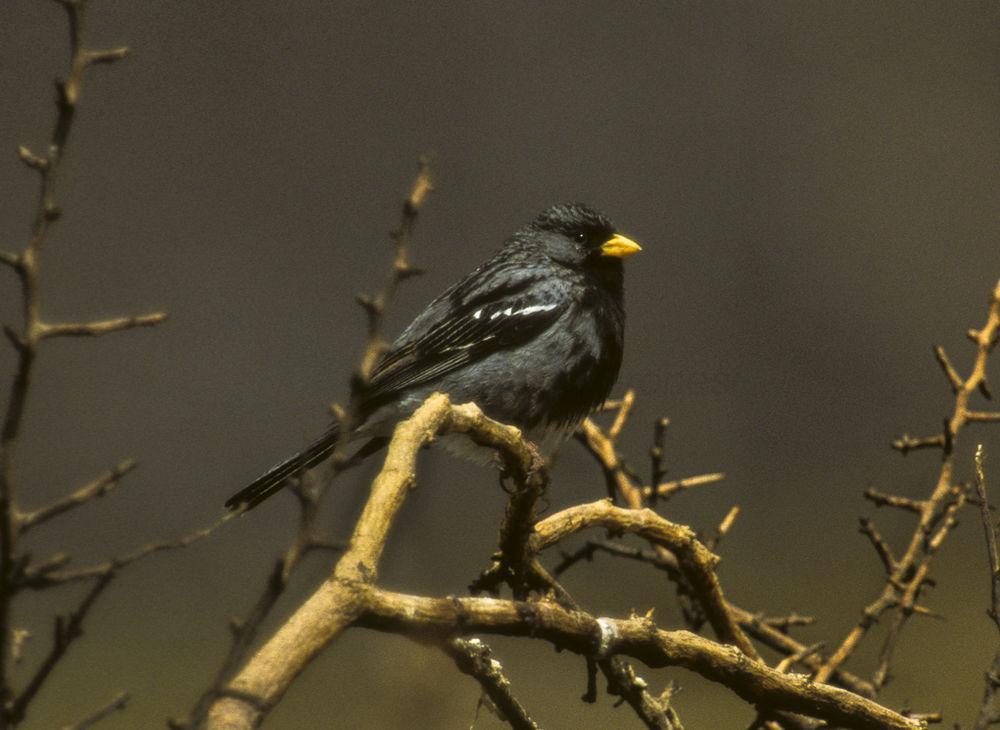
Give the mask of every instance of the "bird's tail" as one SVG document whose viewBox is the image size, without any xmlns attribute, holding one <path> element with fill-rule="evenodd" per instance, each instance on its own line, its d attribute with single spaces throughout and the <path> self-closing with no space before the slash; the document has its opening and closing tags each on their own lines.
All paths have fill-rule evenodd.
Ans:
<svg viewBox="0 0 1000 730">
<path fill-rule="evenodd" d="M 334 423 L 327 432 L 300 452 L 272 467 L 243 489 L 232 496 L 226 501 L 225 506 L 232 510 L 243 508 L 249 510 L 285 487 L 289 478 L 300 472 L 315 466 L 330 456 L 336 447 L 339 435 L 339 427 Z"/>
</svg>

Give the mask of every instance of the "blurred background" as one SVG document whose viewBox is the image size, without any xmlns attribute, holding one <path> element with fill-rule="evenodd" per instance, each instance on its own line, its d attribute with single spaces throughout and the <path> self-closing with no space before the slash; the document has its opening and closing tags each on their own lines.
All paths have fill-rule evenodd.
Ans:
<svg viewBox="0 0 1000 730">
<path fill-rule="evenodd" d="M 328 403 L 344 399 L 365 327 L 353 295 L 379 286 L 392 252 L 388 236 L 421 154 L 432 153 L 435 190 L 418 223 L 413 258 L 428 274 L 405 285 L 389 316 L 394 334 L 432 297 L 481 261 L 512 231 L 552 202 L 583 200 L 607 212 L 645 251 L 627 262 L 628 343 L 618 391 L 635 386 L 639 401 L 623 442 L 626 455 L 645 473 L 653 420 L 668 415 L 670 477 L 723 470 L 726 481 L 679 496 L 663 509 L 669 518 L 711 531 L 733 503 L 744 511 L 720 548 L 722 585 L 731 599 L 750 610 L 816 615 L 802 640 L 838 642 L 881 587 L 882 565 L 856 527 L 868 485 L 918 498 L 930 492 L 940 463 L 937 452 L 897 455 L 888 442 L 902 432 L 929 436 L 950 412 L 951 396 L 930 347 L 942 343 L 963 373 L 972 359 L 965 331 L 984 322 L 987 298 L 1000 273 L 1000 7 L 995 3 L 420 3 L 137 2 L 92 2 L 86 29 L 90 46 L 129 45 L 127 61 L 89 73 L 58 196 L 64 212 L 42 256 L 43 311 L 49 319 L 84 319 L 165 309 L 167 324 L 95 341 L 52 341 L 38 362 L 18 464 L 25 507 L 42 504 L 133 455 L 141 464 L 115 494 L 33 534 L 34 555 L 70 549 L 80 565 L 207 525 L 221 514 L 224 498 L 326 427 Z M 183 714 L 212 676 L 228 644 L 227 618 L 245 613 L 295 526 L 294 499 L 284 494 L 191 548 L 150 558 L 121 575 L 91 614 L 84 636 L 41 695 L 24 727 L 47 728 L 81 718 L 125 687 L 133 701 L 102 728 L 161 727 L 168 716 Z M 479 688 L 436 651 L 397 637 L 354 630 L 313 663 L 269 719 L 269 728 L 464 728 L 473 723 Z M 978 515 L 970 511 L 933 565 L 937 584 L 924 601 L 947 620 L 914 619 L 904 634 L 885 701 L 945 713 L 946 722 L 971 722 L 997 641 L 986 612 L 989 580 Z M 491 556 L 505 500 L 493 472 L 431 452 L 391 539 L 383 564 L 383 586 L 430 595 L 460 594 Z M 0 6 L 0 234 L 4 249 L 21 248 L 34 210 L 36 179 L 15 157 L 18 143 L 43 149 L 54 117 L 51 80 L 67 67 L 66 21 L 56 3 L 10 0 Z M 521 699 L 544 727 L 640 727 L 628 708 L 582 704 L 584 662 L 535 641 L 491 640 Z M 600 558 L 568 574 L 567 586 L 589 611 L 614 616 L 655 606 L 662 626 L 681 626 L 672 588 L 653 570 Z M 720 687 L 680 671 L 639 669 L 654 689 L 673 679 L 684 688 L 674 703 L 688 728 L 744 728 L 753 712 Z M 579 445 L 570 443 L 555 470 L 550 510 L 604 495 L 603 480 Z M 26 660 L 36 662 L 48 646 L 50 613 L 79 596 L 80 586 L 19 602 L 17 623 L 35 629 Z M 332 535 L 344 537 L 361 504 L 375 463 L 339 481 L 326 518 Z M 984 442 L 994 497 L 1000 501 L 1000 427 L 976 427 L 962 436 L 959 478 L 968 478 L 975 441 Z M 309 594 L 330 566 L 316 557 L 298 574 L 265 634 Z M 0 316 L 19 322 L 17 281 L 7 271 L 0 280 Z M 911 533 L 909 516 L 882 511 L 875 522 L 895 545 Z M 848 667 L 869 676 L 881 635 L 877 630 Z M 0 347 L 0 372 L 13 373 L 13 353 Z M 502 726 L 484 711 L 475 727 Z"/>
</svg>

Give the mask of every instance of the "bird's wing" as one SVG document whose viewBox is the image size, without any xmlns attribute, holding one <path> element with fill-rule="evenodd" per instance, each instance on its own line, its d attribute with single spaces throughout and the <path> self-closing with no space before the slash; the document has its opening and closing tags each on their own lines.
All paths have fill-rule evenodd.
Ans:
<svg viewBox="0 0 1000 730">
<path fill-rule="evenodd" d="M 538 287 L 535 277 L 525 276 L 509 282 L 489 293 L 481 291 L 461 301 L 451 300 L 448 308 L 434 324 L 424 327 L 420 334 L 402 337 L 378 364 L 365 392 L 365 403 L 373 407 L 389 400 L 402 390 L 429 382 L 492 353 L 519 345 L 533 338 L 549 327 L 565 309 L 567 302 L 548 288 Z M 444 304 L 440 299 L 434 305 Z"/>
</svg>

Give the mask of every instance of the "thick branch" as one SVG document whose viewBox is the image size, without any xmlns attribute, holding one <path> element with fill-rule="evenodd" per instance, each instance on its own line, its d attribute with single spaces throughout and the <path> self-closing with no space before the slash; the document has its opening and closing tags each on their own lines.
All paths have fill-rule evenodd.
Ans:
<svg viewBox="0 0 1000 730">
<path fill-rule="evenodd" d="M 714 571 L 718 558 L 700 543 L 690 528 L 669 522 L 649 509 L 631 510 L 615 507 L 607 500 L 568 508 L 536 524 L 534 543 L 539 551 L 551 546 L 570 535 L 590 527 L 600 527 L 631 532 L 673 552 L 679 559 L 680 568 L 691 585 L 707 617 L 721 640 L 735 645 L 751 659 L 759 658 L 755 649 L 733 619 L 729 611 Z"/>
<path fill-rule="evenodd" d="M 925 722 L 909 719 L 848 691 L 811 681 L 807 676 L 782 673 L 759 662 L 753 662 L 733 647 L 721 645 L 687 631 L 664 631 L 645 618 L 616 619 L 596 618 L 582 612 L 568 611 L 548 601 L 526 603 L 489 598 L 425 598 L 392 593 L 366 587 L 359 597 L 363 605 L 358 625 L 425 638 L 478 633 L 538 637 L 575 653 L 602 658 L 617 655 L 629 655 L 652 667 L 675 666 L 686 668 L 723 685 L 751 704 L 784 711 L 806 714 L 842 727 L 869 730 L 914 730 L 927 727 Z"/>
<path fill-rule="evenodd" d="M 378 564 L 394 519 L 409 490 L 416 482 L 416 455 L 441 432 L 467 433 L 478 444 L 503 448 L 510 473 L 518 477 L 517 465 L 525 475 L 531 466 L 531 450 L 524 442 L 516 428 L 500 424 L 485 417 L 475 405 L 451 406 L 446 395 L 434 394 L 408 419 L 397 425 L 381 471 L 373 483 L 369 499 L 356 524 L 348 549 L 338 562 L 333 574 L 296 612 L 243 668 L 232 681 L 210 711 L 208 727 L 214 730 L 255 727 L 279 700 L 295 678 L 316 655 L 355 620 L 361 609 L 360 601 L 366 585 L 376 580 Z"/>
</svg>

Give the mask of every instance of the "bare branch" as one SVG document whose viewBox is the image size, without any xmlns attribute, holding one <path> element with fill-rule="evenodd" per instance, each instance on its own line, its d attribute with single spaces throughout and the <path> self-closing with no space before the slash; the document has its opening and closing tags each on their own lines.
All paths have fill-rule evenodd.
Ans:
<svg viewBox="0 0 1000 730">
<path fill-rule="evenodd" d="M 848 691 L 811 681 L 807 676 L 782 673 L 759 662 L 750 662 L 738 651 L 685 631 L 664 631 L 643 616 L 626 619 L 595 618 L 583 612 L 569 611 L 547 601 L 527 603 L 489 598 L 425 598 L 392 593 L 366 586 L 359 597 L 364 606 L 358 620 L 360 626 L 424 637 L 484 633 L 541 638 L 567 650 L 587 656 L 607 657 L 619 654 L 633 657 L 652 667 L 680 666 L 726 686 L 748 702 L 781 711 L 800 712 L 841 727 L 877 730 L 926 728 L 926 722 L 907 718 Z"/>
<path fill-rule="evenodd" d="M 59 616 L 54 621 L 53 642 L 49 652 L 21 692 L 4 709 L 3 713 L 6 720 L 16 724 L 22 721 L 27 708 L 50 675 L 52 671 L 74 641 L 83 634 L 83 623 L 94 603 L 107 587 L 114 576 L 114 572 L 109 572 L 97 579 L 74 611 L 66 617 Z"/>
<path fill-rule="evenodd" d="M 629 416 L 635 400 L 635 394 L 632 388 L 628 389 L 619 403 L 618 411 L 612 424 L 607 432 L 607 437 L 613 442 L 617 442 L 620 435 Z"/>
<path fill-rule="evenodd" d="M 725 477 L 725 473 L 709 473 L 666 482 L 659 484 L 655 491 L 656 495 L 663 498 L 669 498 L 678 492 L 698 486 L 715 483 L 723 480 Z M 649 498 L 653 495 L 654 491 L 651 487 L 645 485 L 642 489 L 642 493 L 644 497 Z"/>
<path fill-rule="evenodd" d="M 667 553 L 668 559 L 651 550 L 646 550 L 610 541 L 593 540 L 587 542 L 575 552 L 568 554 L 563 553 L 561 562 L 553 569 L 553 573 L 558 576 L 565 572 L 571 567 L 582 560 L 590 561 L 596 552 L 604 552 L 615 557 L 620 557 L 646 563 L 669 573 L 675 581 L 680 577 L 680 570 L 678 562 L 672 553 Z"/>
<path fill-rule="evenodd" d="M 714 551 L 725 536 L 729 533 L 740 513 L 741 509 L 738 505 L 734 505 L 727 513 L 716 529 L 715 534 L 705 540 L 705 544 L 708 549 Z"/>
<path fill-rule="evenodd" d="M 240 512 L 231 512 L 224 515 L 215 522 L 182 537 L 148 543 L 130 553 L 90 566 L 75 570 L 59 571 L 54 569 L 68 561 L 68 557 L 60 553 L 44 565 L 50 568 L 26 570 L 20 578 L 18 586 L 36 590 L 83 580 L 100 579 L 114 574 L 121 569 L 155 553 L 186 547 L 208 536 L 222 525 L 237 517 Z"/>
<path fill-rule="evenodd" d="M 1000 551 L 998 547 L 997 527 L 988 501 L 983 463 L 984 455 L 982 444 L 978 444 L 975 456 L 975 482 L 976 490 L 979 500 L 980 512 L 984 530 L 991 581 L 991 604 L 988 610 L 988 614 L 994 622 L 1000 632 Z"/>
<path fill-rule="evenodd" d="M 670 420 L 664 416 L 655 421 L 654 426 L 653 444 L 650 449 L 651 469 L 651 474 L 650 485 L 656 485 L 661 484 L 667 471 L 664 461 L 666 434 L 668 428 L 670 424 Z M 655 505 L 656 491 L 649 496 L 652 498 L 651 504 Z"/>
<path fill-rule="evenodd" d="M 922 513 L 926 502 L 920 500 L 914 500 L 909 498 L 896 495 L 890 495 L 879 491 L 873 488 L 868 488 L 864 493 L 864 497 L 870 501 L 877 507 L 887 506 L 901 509 L 918 515 Z"/>
<path fill-rule="evenodd" d="M 396 426 L 382 469 L 372 485 L 368 501 L 356 524 L 348 549 L 337 563 L 333 576 L 320 587 L 236 675 L 210 710 L 208 724 L 209 728 L 254 727 L 286 691 L 292 681 L 319 652 L 355 620 L 360 610 L 359 599 L 363 586 L 376 580 L 378 563 L 395 517 L 416 477 L 415 466 L 418 452 L 439 434 L 445 432 L 468 433 L 477 443 L 504 448 L 508 455 L 508 473 L 518 476 L 513 464 L 521 462 L 525 475 L 532 464 L 531 453 L 517 429 L 487 419 L 475 405 L 452 406 L 445 395 L 434 394 L 409 418 Z"/>
<path fill-rule="evenodd" d="M 130 698 L 128 692 L 122 691 L 105 705 L 86 718 L 76 723 L 66 725 L 60 730 L 87 730 L 114 713 L 125 709 Z"/>
<path fill-rule="evenodd" d="M 900 452 L 904 455 L 911 451 L 933 448 L 945 448 L 947 443 L 946 435 L 940 434 L 929 437 L 915 438 L 905 433 L 892 442 L 892 448 Z"/>
<path fill-rule="evenodd" d="M 129 51 L 127 47 L 122 46 L 111 49 L 83 51 L 82 55 L 82 63 L 87 66 L 95 64 L 107 64 L 116 62 L 122 60 L 128 55 Z"/>
<path fill-rule="evenodd" d="M 718 558 L 700 543 L 690 528 L 669 522 L 649 509 L 631 510 L 615 507 L 608 499 L 568 508 L 536 524 L 533 545 L 539 551 L 548 548 L 580 530 L 595 526 L 631 532 L 669 550 L 678 557 L 681 571 L 693 588 L 702 608 L 720 639 L 736 646 L 751 659 L 759 659 L 758 654 L 730 614 L 714 571 Z"/>
<path fill-rule="evenodd" d="M 367 344 L 359 367 L 352 381 L 352 394 L 356 396 L 359 391 L 369 380 L 374 369 L 386 346 L 383 336 L 384 311 L 402 281 L 420 272 L 409 263 L 409 245 L 416 219 L 428 195 L 433 190 L 428 159 L 422 158 L 419 162 L 417 177 L 404 204 L 399 225 L 391 234 L 395 247 L 394 261 L 380 292 L 375 296 L 362 295 L 357 298 L 366 312 L 368 324 L 368 335 Z"/>
<path fill-rule="evenodd" d="M 443 641 L 441 645 L 443 649 L 455 662 L 459 670 L 475 679 L 506 722 L 516 730 L 539 730 L 539 726 L 533 721 L 525 709 L 513 695 L 510 683 L 503 673 L 502 666 L 492 655 L 490 648 L 477 638 L 467 639 L 456 638 Z"/>
<path fill-rule="evenodd" d="M 997 527 L 988 501 L 984 468 L 984 454 L 982 444 L 978 444 L 975 456 L 975 483 L 985 538 L 991 582 L 991 601 L 987 613 L 1000 631 L 1000 553 L 998 547 Z M 1000 695 L 1000 651 L 998 651 L 989 670 L 985 674 L 985 686 L 984 693 L 974 728 L 978 730 L 985 730 L 989 727 L 1000 722 L 1000 707 L 997 702 Z"/>
<path fill-rule="evenodd" d="M 986 321 L 982 328 L 968 333 L 976 346 L 976 355 L 970 372 L 957 389 L 951 416 L 945 420 L 943 431 L 936 445 L 943 449 L 943 458 L 937 480 L 928 498 L 914 505 L 919 507 L 919 520 L 902 555 L 896 560 L 879 595 L 863 609 L 859 620 L 815 675 L 816 681 L 825 682 L 830 678 L 834 670 L 849 658 L 871 627 L 885 611 L 895 610 L 893 621 L 885 641 L 873 682 L 876 692 L 889 676 L 889 661 L 900 632 L 908 619 L 915 611 L 920 592 L 927 582 L 930 562 L 956 523 L 956 513 L 966 502 L 966 490 L 952 484 L 955 442 L 966 425 L 977 420 L 993 421 L 992 414 L 982 414 L 968 409 L 969 398 L 977 391 L 984 380 L 987 360 L 996 343 L 1000 324 L 1000 280 L 991 292 Z M 902 443 L 901 451 L 918 447 L 911 441 Z"/>
<path fill-rule="evenodd" d="M 951 363 L 943 347 L 939 346 L 935 346 L 933 350 L 936 358 L 944 373 L 949 382 L 953 394 L 957 394 L 961 388 L 963 383 L 962 379 Z"/>
<path fill-rule="evenodd" d="M 800 650 L 784 658 L 776 665 L 775 669 L 780 672 L 787 672 L 797 663 L 802 661 L 806 658 L 814 655 L 821 651 L 825 645 L 822 641 L 805 647 Z"/>
<path fill-rule="evenodd" d="M 172 720 L 168 723 L 173 729 L 202 727 L 212 704 L 220 695 L 226 683 L 230 681 L 254 644 L 261 626 L 285 591 L 291 575 L 306 554 L 314 550 L 343 550 L 345 546 L 315 537 L 316 524 L 323 490 L 321 486 L 310 484 L 307 472 L 294 491 L 299 500 L 299 522 L 295 539 L 276 561 L 265 582 L 265 586 L 247 616 L 242 619 L 232 619 L 230 623 L 232 643 L 212 682 L 196 701 L 192 709 L 185 718 Z"/>
<path fill-rule="evenodd" d="M 888 544 L 877 530 L 872 520 L 865 518 L 860 518 L 860 532 L 868 537 L 880 559 L 887 574 L 892 574 L 896 566 L 896 561 Z"/>
<path fill-rule="evenodd" d="M 38 172 L 39 188 L 30 233 L 24 249 L 17 253 L 6 253 L 0 258 L 19 275 L 22 323 L 20 334 L 6 327 L 4 331 L 17 350 L 17 359 L 0 428 L 0 693 L 6 699 L 0 725 L 19 721 L 32 697 L 72 639 L 57 634 L 56 648 L 18 698 L 14 701 L 9 675 L 12 656 L 11 604 L 26 558 L 18 552 L 20 518 L 14 469 L 14 456 L 24 418 L 33 369 L 44 327 L 40 314 L 38 254 L 46 242 L 50 228 L 60 218 L 60 208 L 55 197 L 55 185 L 81 91 L 85 69 L 94 62 L 105 62 L 121 52 L 93 52 L 82 49 L 81 24 L 84 2 L 61 2 L 68 15 L 71 50 L 70 72 L 67 82 L 57 82 L 56 112 L 46 156 L 41 158 L 22 145 L 18 151 L 21 161 Z M 90 605 L 86 602 L 81 609 L 79 622 Z M 68 627 L 75 626 L 72 615 Z"/>
<path fill-rule="evenodd" d="M 133 470 L 137 465 L 136 460 L 128 459 L 120 463 L 111 470 L 66 496 L 38 509 L 20 516 L 19 522 L 22 532 L 45 522 L 72 509 L 104 496 L 115 488 L 124 476 Z"/>
<path fill-rule="evenodd" d="M 57 337 L 95 337 L 126 330 L 157 325 L 165 321 L 167 315 L 161 312 L 132 317 L 125 317 L 82 323 L 43 323 L 39 325 L 39 335 L 42 339 Z"/>
</svg>

